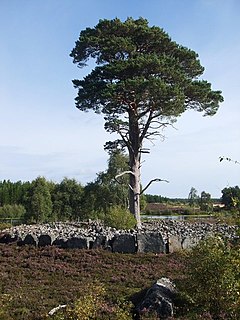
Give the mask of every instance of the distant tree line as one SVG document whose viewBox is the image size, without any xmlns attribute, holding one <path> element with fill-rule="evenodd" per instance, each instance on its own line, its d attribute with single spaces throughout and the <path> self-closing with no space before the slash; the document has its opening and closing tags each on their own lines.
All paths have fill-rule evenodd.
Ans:
<svg viewBox="0 0 240 320">
<path fill-rule="evenodd" d="M 126 155 L 119 150 L 111 151 L 108 163 L 108 167 L 106 171 L 98 173 L 96 179 L 84 186 L 74 179 L 64 178 L 61 182 L 57 183 L 47 180 L 43 177 L 37 177 L 34 181 L 20 182 L 22 181 L 13 182 L 6 180 L 0 181 L 0 219 L 10 218 L 15 219 L 21 219 L 25 222 L 30 223 L 34 223 L 50 221 L 59 221 L 93 219 L 97 218 L 111 220 L 111 216 L 116 215 L 116 212 L 126 213 L 128 209 L 128 177 L 125 175 L 116 178 L 120 173 L 128 170 L 128 161 Z M 201 210 L 211 212 L 213 201 L 210 194 L 204 191 L 198 197 L 196 189 L 191 188 L 188 199 L 171 199 L 158 195 L 147 194 L 142 196 L 141 201 L 142 210 L 147 203 L 174 203 L 178 202 L 187 203 L 193 206 L 199 206 Z M 233 187 L 227 187 L 222 190 L 222 194 L 221 201 L 227 210 L 240 209 L 240 190 L 238 186 Z"/>
<path fill-rule="evenodd" d="M 193 207 L 195 206 L 199 206 L 200 210 L 204 211 L 209 212 L 213 210 L 213 203 L 219 203 L 219 199 L 212 199 L 210 194 L 204 191 L 202 191 L 200 196 L 198 196 L 197 191 L 196 189 L 192 187 L 189 194 L 188 199 L 189 205 Z M 224 209 L 227 210 L 239 210 L 240 208 L 240 188 L 237 186 L 233 187 L 226 187 L 221 191 L 222 195 L 220 199 L 220 203 L 224 205 Z"/>
<path fill-rule="evenodd" d="M 164 203 L 169 202 L 170 199 L 166 197 L 164 197 L 160 195 L 156 195 L 146 194 L 145 196 L 147 204 L 148 203 Z"/>
<path fill-rule="evenodd" d="M 103 219 L 105 215 L 109 215 L 110 210 L 114 208 L 123 213 L 122 208 L 126 212 L 128 208 L 128 176 L 119 177 L 116 181 L 116 176 L 122 172 L 128 170 L 128 160 L 125 154 L 118 150 L 113 150 L 110 154 L 108 162 L 108 167 L 106 171 L 98 173 L 96 179 L 84 186 L 79 182 L 74 179 L 65 178 L 59 183 L 48 181 L 43 177 L 38 177 L 31 182 L 12 182 L 9 180 L 4 180 L 0 182 L 0 219 L 9 218 L 21 219 L 28 223 L 34 223 L 50 221 L 81 220 L 91 218 L 99 218 Z M 144 206 L 144 199 L 142 203 Z"/>
<path fill-rule="evenodd" d="M 53 220 L 57 220 L 72 219 L 76 218 L 80 211 L 83 191 L 83 187 L 76 180 L 64 178 L 62 182 L 58 183 L 55 183 L 51 181 L 47 181 L 44 177 L 38 177 L 31 182 L 12 182 L 9 180 L 4 180 L 0 182 L 0 201 L 1 205 L 0 210 L 0 218 L 9 218 L 22 219 L 27 222 L 41 222 Z"/>
<path fill-rule="evenodd" d="M 199 196 L 196 188 L 192 187 L 187 198 L 170 198 L 164 197 L 160 195 L 156 195 L 146 194 L 145 199 L 147 203 L 162 203 L 171 205 L 180 204 L 188 205 L 191 207 L 197 207 L 202 211 L 209 212 L 213 211 L 213 204 L 224 204 L 226 210 L 233 210 L 235 209 L 240 210 L 240 188 L 237 186 L 234 187 L 227 187 L 222 190 L 222 194 L 221 198 L 212 198 L 210 193 L 204 191 L 203 190 Z"/>
</svg>

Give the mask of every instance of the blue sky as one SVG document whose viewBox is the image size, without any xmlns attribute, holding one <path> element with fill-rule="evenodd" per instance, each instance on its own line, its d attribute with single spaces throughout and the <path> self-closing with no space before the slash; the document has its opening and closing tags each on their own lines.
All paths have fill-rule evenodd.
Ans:
<svg viewBox="0 0 240 320">
<path fill-rule="evenodd" d="M 240 161 L 240 131 L 239 127 L 240 113 L 239 103 L 240 93 L 240 0 L 117 0 L 0 0 L 0 113 L 0 180 L 4 179 L 30 181 L 39 176 L 45 176 L 48 180 L 61 181 L 64 177 L 75 178 L 84 185 L 95 179 L 96 173 L 106 169 L 108 156 L 103 149 L 104 143 L 113 138 L 104 131 L 102 117 L 91 113 L 82 113 L 75 108 L 74 101 L 76 92 L 70 81 L 75 78 L 81 78 L 89 72 L 91 68 L 79 69 L 73 63 L 69 55 L 82 29 L 95 26 L 102 18 L 111 19 L 117 17 L 123 20 L 130 16 L 134 18 L 143 17 L 148 19 L 150 25 L 155 25 L 164 29 L 176 42 L 196 51 L 205 69 L 203 77 L 212 83 L 213 89 L 222 90 L 225 101 L 221 105 L 217 114 L 213 117 L 204 117 L 198 112 L 186 112 L 172 128 L 165 129 L 165 141 L 156 140 L 151 146 L 151 154 L 145 156 L 142 168 L 142 177 L 143 187 L 151 179 L 156 177 L 169 180 L 169 184 L 163 183 L 153 184 L 147 192 L 170 197 L 187 197 L 191 187 L 195 187 L 200 194 L 203 190 L 210 193 L 214 197 L 220 197 L 223 187 L 240 185 L 240 166 L 226 161 L 219 163 L 219 156 L 225 156 Z"/>
</svg>

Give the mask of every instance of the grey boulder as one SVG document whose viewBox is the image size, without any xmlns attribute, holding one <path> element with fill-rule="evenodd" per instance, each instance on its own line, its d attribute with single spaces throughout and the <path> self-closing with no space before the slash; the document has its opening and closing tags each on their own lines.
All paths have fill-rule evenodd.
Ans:
<svg viewBox="0 0 240 320">
<path fill-rule="evenodd" d="M 135 319 L 137 320 L 141 319 L 141 315 L 155 313 L 159 319 L 166 319 L 173 316 L 173 302 L 176 293 L 174 284 L 167 278 L 161 278 L 148 289 L 142 301 L 136 306 L 135 311 Z"/>
</svg>

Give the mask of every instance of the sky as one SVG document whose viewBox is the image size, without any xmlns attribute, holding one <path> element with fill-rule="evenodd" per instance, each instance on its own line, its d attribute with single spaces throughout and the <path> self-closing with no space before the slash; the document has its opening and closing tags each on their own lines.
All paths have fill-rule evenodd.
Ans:
<svg viewBox="0 0 240 320">
<path fill-rule="evenodd" d="M 165 179 L 170 182 L 153 183 L 146 192 L 173 198 L 187 198 L 191 188 L 195 188 L 200 196 L 201 191 L 209 192 L 214 197 L 221 198 L 221 190 L 226 187 L 240 185 L 240 165 L 227 161 L 219 162 L 219 157 L 224 156 L 240 162 L 240 128 L 239 124 L 240 116 L 240 0 L 87 0 L 0 0 L 0 180 L 23 181 L 31 181 L 40 176 L 59 183 L 64 177 L 74 178 L 84 185 L 96 179 L 96 174 L 107 169 L 108 154 L 103 150 L 104 143 L 115 138 L 104 131 L 104 121 L 101 115 L 81 112 L 75 107 L 74 99 L 77 93 L 72 84 L 72 79 L 82 79 L 91 69 L 78 69 L 69 56 L 79 36 L 80 31 L 88 27 L 94 27 L 100 19 L 112 19 L 117 17 L 124 21 L 129 17 L 137 18 L 142 17 L 148 20 L 150 26 L 158 26 L 164 29 L 174 41 L 197 52 L 205 71 L 202 77 L 210 82 L 214 90 L 221 90 L 225 100 L 214 117 L 203 117 L 201 113 L 190 111 L 183 114 L 175 124 L 174 128 L 170 127 L 164 131 L 165 140 L 158 139 L 149 145 L 152 153 L 144 156 L 141 176 L 143 188 L 151 179 L 158 178 Z"/>
</svg>

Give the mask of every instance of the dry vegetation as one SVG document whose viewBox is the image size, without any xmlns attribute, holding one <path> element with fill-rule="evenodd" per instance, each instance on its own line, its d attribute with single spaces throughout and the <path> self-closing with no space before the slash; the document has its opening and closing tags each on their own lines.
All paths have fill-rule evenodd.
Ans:
<svg viewBox="0 0 240 320">
<path fill-rule="evenodd" d="M 108 305 L 112 305 L 132 299 L 134 301 L 134 294 L 138 293 L 143 289 L 148 287 L 159 278 L 163 276 L 167 276 L 176 281 L 180 281 L 184 276 L 183 257 L 179 254 L 164 255 L 148 254 L 115 254 L 101 250 L 66 250 L 53 247 L 38 248 L 25 246 L 26 247 L 17 247 L 15 244 L 7 245 L 0 244 L 0 261 L 1 265 L 0 276 L 1 303 L 5 313 L 5 318 L 0 319 L 21 319 L 36 320 L 45 319 L 48 312 L 53 308 L 61 304 L 68 304 L 74 302 L 86 292 L 86 287 L 93 286 L 96 281 L 104 286 L 106 293 L 105 301 Z"/>
<path fill-rule="evenodd" d="M 100 250 L 61 249 L 53 246 L 38 248 L 31 246 L 18 247 L 15 243 L 9 244 L 0 244 L 0 320 L 45 320 L 128 320 L 132 319 L 132 310 L 147 289 L 158 279 L 162 277 L 168 277 L 175 282 L 181 293 L 175 303 L 175 319 L 190 320 L 204 319 L 213 320 L 238 320 L 240 315 L 240 244 L 238 240 L 235 244 L 222 240 L 218 237 L 201 243 L 189 252 L 176 252 L 172 254 L 121 254 Z M 55 307 L 63 304 L 69 305 L 65 311 L 58 313 L 52 317 L 48 316 L 48 312 Z M 146 314 L 140 319 L 156 319 L 155 315 Z"/>
</svg>

